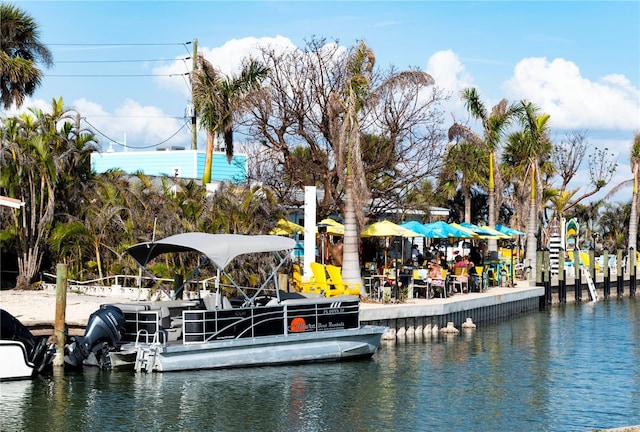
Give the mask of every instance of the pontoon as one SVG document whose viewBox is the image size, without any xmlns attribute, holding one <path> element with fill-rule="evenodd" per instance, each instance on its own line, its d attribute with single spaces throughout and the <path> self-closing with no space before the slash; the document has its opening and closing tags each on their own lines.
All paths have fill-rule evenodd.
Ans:
<svg viewBox="0 0 640 432">
<path fill-rule="evenodd" d="M 137 244 L 126 251 L 144 269 L 155 258 L 163 254 L 195 252 L 202 256 L 198 268 L 211 263 L 217 271 L 214 293 L 194 300 L 149 301 L 109 305 L 122 311 L 125 319 L 124 328 L 117 348 L 97 354 L 110 356 L 106 363 L 113 367 L 132 365 L 136 371 L 151 372 L 257 366 L 325 361 L 337 361 L 371 357 L 377 349 L 386 327 L 359 325 L 359 296 L 328 297 L 285 292 L 279 285 L 278 272 L 291 256 L 296 244 L 294 240 L 282 236 L 191 233 L 173 235 L 159 241 Z M 249 288 L 238 285 L 226 270 L 233 260 L 242 260 L 248 254 L 269 254 L 275 256 L 275 264 L 268 273 L 268 277 L 257 287 Z M 229 300 L 220 286 L 221 276 L 239 296 Z"/>
</svg>

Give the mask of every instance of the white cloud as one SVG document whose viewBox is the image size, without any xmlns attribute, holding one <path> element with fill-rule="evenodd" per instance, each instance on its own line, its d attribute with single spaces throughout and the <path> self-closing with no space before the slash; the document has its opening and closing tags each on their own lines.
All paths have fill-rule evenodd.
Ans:
<svg viewBox="0 0 640 432">
<path fill-rule="evenodd" d="M 198 47 L 198 51 L 215 67 L 225 75 L 230 75 L 239 72 L 242 59 L 249 57 L 258 57 L 259 47 L 268 46 L 284 49 L 294 48 L 296 46 L 287 38 L 282 36 L 257 38 L 251 37 L 230 40 L 220 47 L 209 48 L 204 46 Z M 184 57 L 179 57 L 173 63 L 154 68 L 153 73 L 164 76 L 157 77 L 156 81 L 161 88 L 165 88 L 190 98 L 190 92 L 189 77 L 183 74 L 191 71 L 192 59 L 185 60 Z M 184 76 L 184 79 L 179 79 L 178 76 Z"/>
<path fill-rule="evenodd" d="M 35 110 L 39 109 L 46 113 L 51 113 L 51 101 L 46 101 L 42 99 L 33 99 L 27 96 L 20 108 L 16 107 L 15 103 L 7 110 L 0 111 L 3 117 L 7 118 L 20 115 L 20 114 L 28 112 L 30 108 Z"/>
<path fill-rule="evenodd" d="M 463 89 L 474 85 L 473 78 L 460 61 L 457 54 L 450 50 L 445 50 L 434 53 L 429 59 L 427 63 L 426 72 L 430 74 L 435 80 L 437 86 L 457 96 Z"/>
<path fill-rule="evenodd" d="M 598 129 L 613 129 L 636 130 L 640 127 L 640 89 L 636 88 L 624 75 L 614 74 L 605 76 L 594 82 L 582 76 L 576 63 L 559 58 L 550 62 L 545 58 L 527 58 L 520 61 L 515 67 L 513 76 L 503 84 L 503 88 L 507 98 L 515 100 L 526 99 L 539 106 L 542 111 L 551 115 L 551 123 L 553 127 L 565 129 L 579 128 Z"/>
<path fill-rule="evenodd" d="M 450 99 L 442 105 L 442 109 L 453 114 L 458 121 L 462 121 L 467 115 L 460 99 L 460 92 L 466 88 L 475 86 L 473 76 L 468 72 L 456 53 L 450 50 L 445 50 L 434 53 L 428 60 L 426 70 L 434 79 L 436 87 L 440 88 L 450 95 Z"/>
</svg>

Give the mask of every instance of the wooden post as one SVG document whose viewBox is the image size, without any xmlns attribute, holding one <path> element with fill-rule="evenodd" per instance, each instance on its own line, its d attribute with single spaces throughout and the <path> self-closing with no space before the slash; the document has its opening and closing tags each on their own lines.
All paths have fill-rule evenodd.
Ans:
<svg viewBox="0 0 640 432">
<path fill-rule="evenodd" d="M 542 263 L 543 261 L 543 280 L 545 288 L 545 302 L 548 306 L 552 304 L 551 289 L 551 272 L 550 257 L 550 253 L 548 250 L 544 250 L 542 254 L 543 254 Z"/>
<path fill-rule="evenodd" d="M 66 264 L 58 263 L 56 268 L 57 272 L 56 289 L 56 306 L 54 328 L 54 334 L 57 338 L 56 343 L 56 349 L 57 353 L 53 361 L 54 366 L 64 366 L 64 352 L 66 329 L 66 305 L 67 283 L 67 268 Z"/>
<path fill-rule="evenodd" d="M 191 150 L 197 150 L 197 123 L 196 125 L 197 113 L 195 107 L 195 101 L 193 95 L 193 91 L 195 76 L 197 72 L 197 48 L 198 42 L 196 38 L 194 38 L 192 44 L 193 44 L 192 65 L 191 79 L 192 97 L 192 107 L 193 111 L 191 116 L 192 130 L 192 139 Z"/>
<path fill-rule="evenodd" d="M 604 298 L 607 299 L 610 297 L 610 279 L 609 258 L 608 251 L 605 249 L 603 252 L 603 272 L 604 294 Z"/>
<path fill-rule="evenodd" d="M 536 253 L 536 257 L 535 276 L 536 286 L 545 286 L 545 294 L 539 297 L 539 309 L 542 310 L 546 309 L 547 304 L 546 299 L 547 301 L 547 293 L 546 286 L 544 283 L 543 262 L 544 260 L 542 250 L 538 250 Z"/>
<path fill-rule="evenodd" d="M 618 248 L 616 257 L 617 285 L 617 296 L 622 297 L 624 293 L 623 276 L 624 267 L 622 265 L 622 250 Z"/>
<path fill-rule="evenodd" d="M 564 261 L 565 257 L 563 248 L 562 250 L 561 248 L 559 256 L 559 263 L 558 280 L 559 284 L 558 288 L 559 302 L 562 303 L 566 303 L 566 271 L 564 267 Z"/>
<path fill-rule="evenodd" d="M 578 249 L 574 249 L 573 254 L 574 278 L 574 299 L 577 303 L 581 301 L 582 288 L 581 287 L 581 263 L 579 251 Z"/>
<path fill-rule="evenodd" d="M 629 271 L 629 275 L 630 297 L 634 297 L 636 293 L 636 263 L 637 259 L 635 250 L 633 247 L 629 249 L 628 259 Z"/>
</svg>

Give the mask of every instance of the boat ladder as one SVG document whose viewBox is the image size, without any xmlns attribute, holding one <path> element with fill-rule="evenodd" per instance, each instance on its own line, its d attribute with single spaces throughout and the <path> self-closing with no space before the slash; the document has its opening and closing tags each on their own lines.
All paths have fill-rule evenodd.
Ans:
<svg viewBox="0 0 640 432">
<path fill-rule="evenodd" d="M 591 276 L 591 273 L 590 273 L 587 268 L 585 272 L 590 297 L 592 302 L 593 301 L 597 301 L 598 300 L 598 296 L 596 290 L 594 282 Z"/>
<path fill-rule="evenodd" d="M 134 368 L 135 368 L 135 372 L 152 372 L 155 365 L 156 355 L 157 357 L 158 346 L 154 344 L 143 346 L 138 346 Z"/>
</svg>

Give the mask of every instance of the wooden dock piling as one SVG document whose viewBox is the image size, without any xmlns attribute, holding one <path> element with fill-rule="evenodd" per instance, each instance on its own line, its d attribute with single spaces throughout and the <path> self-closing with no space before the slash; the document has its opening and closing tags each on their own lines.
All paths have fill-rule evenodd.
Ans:
<svg viewBox="0 0 640 432">
<path fill-rule="evenodd" d="M 58 263 L 56 269 L 56 307 L 54 327 L 54 333 L 57 339 L 56 342 L 56 348 L 57 354 L 53 361 L 54 366 L 64 366 L 64 347 L 66 342 L 65 338 L 66 332 L 66 304 L 67 282 L 67 268 L 66 264 Z"/>
</svg>

